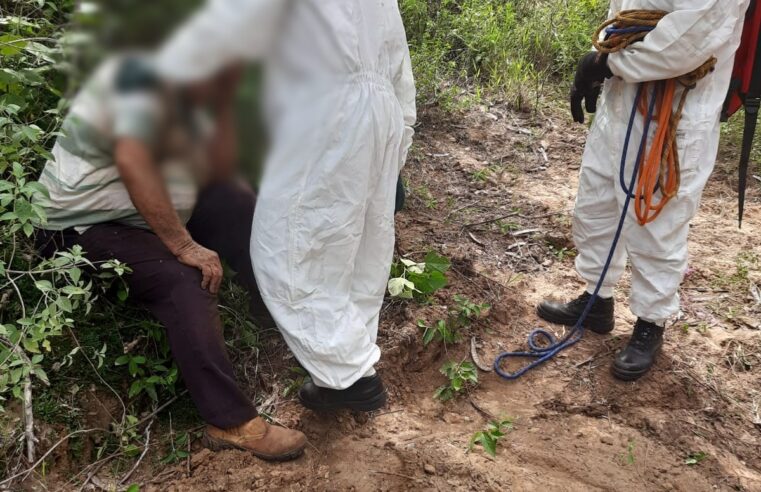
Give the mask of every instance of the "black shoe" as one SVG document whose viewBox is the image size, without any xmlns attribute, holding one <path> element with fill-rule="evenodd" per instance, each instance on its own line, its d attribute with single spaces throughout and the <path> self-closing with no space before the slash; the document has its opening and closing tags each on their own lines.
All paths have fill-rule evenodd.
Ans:
<svg viewBox="0 0 761 492">
<path fill-rule="evenodd" d="M 367 412 L 382 408 L 386 403 L 387 395 L 380 377 L 377 374 L 369 377 L 363 377 L 345 390 L 337 390 L 318 387 L 311 381 L 304 384 L 299 391 L 299 399 L 302 405 L 312 410 L 319 411 L 325 411 L 339 409 L 348 409 Z"/>
<path fill-rule="evenodd" d="M 621 350 L 615 357 L 613 367 L 613 374 L 618 378 L 625 381 L 633 381 L 647 373 L 654 363 L 656 356 L 663 344 L 663 338 L 664 328 L 638 318 L 633 333 L 626 347 Z"/>
<path fill-rule="evenodd" d="M 582 314 L 592 294 L 585 291 L 581 296 L 565 304 L 549 301 L 543 301 L 537 308 L 538 316 L 551 323 L 567 326 L 575 326 Z M 612 331 L 615 325 L 614 316 L 614 302 L 613 298 L 606 299 L 598 297 L 595 301 L 583 324 L 584 327 L 598 334 L 606 334 Z"/>
</svg>

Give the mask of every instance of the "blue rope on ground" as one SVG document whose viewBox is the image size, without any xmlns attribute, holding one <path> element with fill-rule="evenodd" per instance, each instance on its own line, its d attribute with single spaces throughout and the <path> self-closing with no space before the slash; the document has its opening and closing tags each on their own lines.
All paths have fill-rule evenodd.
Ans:
<svg viewBox="0 0 761 492">
<path fill-rule="evenodd" d="M 610 266 L 624 227 L 630 202 L 633 197 L 631 191 L 636 183 L 641 160 L 645 150 L 651 121 L 654 114 L 656 98 L 654 93 L 650 99 L 641 141 L 629 184 L 627 187 L 624 178 L 628 151 L 639 104 L 642 98 L 644 85 L 640 84 L 635 99 L 630 116 L 620 164 L 620 181 L 626 196 L 617 228 L 607 259 L 593 293 L 577 323 L 564 338 L 558 341 L 552 333 L 540 328 L 533 330 L 528 337 L 528 344 L 530 351 L 504 352 L 497 356 L 494 363 L 494 371 L 501 377 L 508 380 L 515 380 L 534 368 L 549 360 L 565 349 L 577 343 L 583 338 L 584 332 L 583 324 L 598 296 Z M 509 358 L 531 358 L 536 359 L 513 373 L 502 369 L 502 363 Z M 542 339 L 546 342 L 546 346 L 541 346 Z"/>
</svg>

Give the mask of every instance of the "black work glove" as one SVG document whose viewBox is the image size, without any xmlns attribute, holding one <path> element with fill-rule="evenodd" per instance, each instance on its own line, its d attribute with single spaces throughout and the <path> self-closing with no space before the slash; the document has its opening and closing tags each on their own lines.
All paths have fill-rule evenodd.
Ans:
<svg viewBox="0 0 761 492">
<path fill-rule="evenodd" d="M 610 78 L 613 75 L 607 64 L 607 55 L 596 52 L 590 52 L 581 58 L 578 65 L 573 85 L 570 94 L 570 102 L 572 115 L 574 122 L 583 123 L 585 119 L 582 107 L 583 100 L 587 113 L 596 113 L 597 100 L 600 94 L 602 84 L 606 78 Z"/>
</svg>

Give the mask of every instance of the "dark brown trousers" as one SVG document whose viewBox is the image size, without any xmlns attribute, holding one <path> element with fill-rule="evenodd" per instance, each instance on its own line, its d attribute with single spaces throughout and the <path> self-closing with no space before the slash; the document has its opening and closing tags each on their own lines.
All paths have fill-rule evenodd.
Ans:
<svg viewBox="0 0 761 492">
<path fill-rule="evenodd" d="M 82 245 L 88 259 L 94 262 L 116 259 L 127 264 L 133 271 L 126 279 L 129 286 L 130 299 L 146 307 L 163 325 L 167 331 L 172 353 L 191 396 L 202 418 L 208 423 L 221 428 L 235 427 L 255 417 L 258 413 L 251 401 L 236 384 L 233 369 L 226 353 L 216 297 L 201 288 L 201 275 L 199 270 L 180 263 L 155 234 L 148 230 L 112 223 L 104 223 L 92 227 L 80 235 L 74 229 L 58 232 L 41 231 L 38 237 L 38 246 L 42 254 L 49 256 L 58 248 L 68 248 L 76 244 Z M 252 292 L 253 306 L 261 306 L 249 254 L 250 236 L 256 196 L 252 191 L 236 183 L 225 183 L 211 186 L 203 191 L 187 227 L 196 242 L 216 252 L 237 274 L 236 280 Z"/>
</svg>

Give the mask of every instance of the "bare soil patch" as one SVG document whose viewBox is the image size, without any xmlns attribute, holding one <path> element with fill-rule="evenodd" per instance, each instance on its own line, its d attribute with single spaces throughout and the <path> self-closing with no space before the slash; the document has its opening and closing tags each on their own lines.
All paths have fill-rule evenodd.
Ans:
<svg viewBox="0 0 761 492">
<path fill-rule="evenodd" d="M 627 309 L 628 279 L 624 278 L 617 292 L 617 328 L 610 337 L 587 334 L 583 341 L 517 382 L 503 381 L 492 372 L 480 372 L 480 385 L 465 397 L 443 404 L 431 397 L 444 378 L 438 371 L 444 361 L 470 359 L 470 337 L 479 340 L 478 357 L 488 366 L 499 351 L 524 347 L 529 330 L 542 325 L 562 335 L 562 328 L 541 323 L 534 314 L 535 303 L 548 296 L 566 298 L 576 295 L 583 285 L 574 272 L 570 220 L 585 129 L 570 125 L 565 114 L 522 114 L 497 106 L 478 108 L 453 118 L 429 109 L 423 116 L 413 153 L 403 174 L 411 191 L 405 210 L 397 216 L 398 254 L 420 259 L 431 248 L 453 260 L 449 286 L 437 293 L 431 305 L 393 301 L 384 306 L 380 339 L 383 355 L 379 369 L 390 390 L 389 408 L 368 417 L 344 413 L 322 416 L 304 410 L 290 397 L 281 397 L 285 375 L 258 386 L 273 392 L 276 420 L 303 430 L 311 441 L 305 456 L 294 463 L 270 465 L 240 451 L 211 453 L 195 445 L 190 461 L 167 467 L 156 465 L 157 457 L 147 459 L 138 476 L 148 490 L 410 490 L 747 490 L 761 490 L 761 344 L 760 319 L 761 248 L 758 243 L 761 214 L 758 191 L 751 190 L 743 230 L 737 230 L 733 169 L 736 149 L 726 148 L 705 195 L 703 207 L 692 228 L 690 268 L 682 290 L 683 314 L 668 330 L 666 345 L 655 369 L 638 383 L 621 383 L 609 374 L 612 357 L 628 336 L 633 318 Z M 423 346 L 417 320 L 433 322 L 443 316 L 455 293 L 493 305 L 488 316 L 471 326 L 463 343 L 453 347 Z M 514 428 L 499 444 L 496 460 L 477 450 L 466 452 L 471 435 L 485 426 L 489 416 L 514 418 Z M 273 348 L 269 358 L 273 367 L 286 368 L 294 363 L 283 350 Z M 688 455 L 702 451 L 708 457 L 692 467 L 684 462 Z"/>
</svg>

